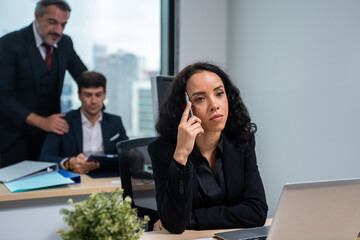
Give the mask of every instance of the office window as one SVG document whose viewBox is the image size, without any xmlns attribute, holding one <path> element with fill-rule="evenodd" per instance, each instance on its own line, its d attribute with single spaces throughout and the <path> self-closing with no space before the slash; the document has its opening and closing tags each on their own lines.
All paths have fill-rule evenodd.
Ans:
<svg viewBox="0 0 360 240">
<path fill-rule="evenodd" d="M 120 115 L 129 137 L 151 136 L 155 134 L 153 118 L 148 116 L 152 114 L 150 76 L 160 75 L 160 20 L 161 0 L 67 0 L 72 9 L 69 20 L 64 33 L 70 35 L 73 41 L 75 49 L 88 68 L 103 73 L 107 78 L 107 97 L 105 104 L 107 112 Z M 0 3 L 0 35 L 19 29 L 30 24 L 34 19 L 34 10 L 37 0 L 14 0 Z M 77 87 L 70 74 L 66 74 L 61 100 L 62 112 L 78 108 L 80 104 L 77 95 Z"/>
</svg>

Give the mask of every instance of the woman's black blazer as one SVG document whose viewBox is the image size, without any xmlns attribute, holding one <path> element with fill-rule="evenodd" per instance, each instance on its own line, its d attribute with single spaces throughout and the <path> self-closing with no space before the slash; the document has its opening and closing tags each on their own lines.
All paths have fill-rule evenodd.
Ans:
<svg viewBox="0 0 360 240">
<path fill-rule="evenodd" d="M 184 169 L 180 169 L 173 158 L 176 142 L 171 141 L 161 136 L 148 146 L 148 150 L 152 161 L 156 190 L 156 198 L 158 210 L 163 226 L 169 231 L 173 233 L 181 233 L 189 227 L 197 229 L 234 228 L 262 226 L 265 223 L 268 211 L 263 184 L 258 169 L 255 151 L 255 141 L 254 136 L 244 139 L 236 139 L 237 145 L 233 144 L 223 133 L 223 168 L 226 187 L 227 201 L 226 205 L 218 205 L 210 207 L 198 208 L 192 207 L 198 205 L 199 195 L 199 188 L 196 169 L 193 164 L 189 164 Z M 196 217 L 197 226 L 190 226 L 191 218 Z M 187 160 L 191 162 L 195 161 L 192 152 Z"/>
</svg>

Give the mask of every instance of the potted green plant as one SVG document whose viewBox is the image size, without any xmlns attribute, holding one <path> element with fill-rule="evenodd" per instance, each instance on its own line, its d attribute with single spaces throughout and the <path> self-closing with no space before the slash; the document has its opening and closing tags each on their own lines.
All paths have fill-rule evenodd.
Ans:
<svg viewBox="0 0 360 240">
<path fill-rule="evenodd" d="M 60 229 L 57 231 L 64 240 L 72 239 L 73 240 L 79 239 L 84 240 L 113 240 L 117 239 L 126 240 L 138 240 L 144 231 L 144 228 L 149 219 L 147 216 L 143 219 L 137 218 L 137 210 L 131 207 L 131 198 L 127 197 L 123 200 L 122 191 L 118 189 L 111 193 L 94 193 L 90 195 L 88 199 L 78 203 L 74 203 L 70 198 L 68 202 L 72 208 L 71 210 L 65 208 L 61 209 L 61 213 L 64 214 L 64 221 L 69 225 L 70 229 L 67 231 Z"/>
</svg>

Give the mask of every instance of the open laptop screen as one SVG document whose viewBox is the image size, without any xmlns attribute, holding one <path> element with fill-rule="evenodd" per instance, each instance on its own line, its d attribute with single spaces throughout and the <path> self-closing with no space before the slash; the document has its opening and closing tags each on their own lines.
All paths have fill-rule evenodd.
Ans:
<svg viewBox="0 0 360 240">
<path fill-rule="evenodd" d="M 346 179 L 344 180 L 338 180 L 298 183 L 286 184 L 283 189 L 273 221 L 268 235 L 266 240 L 289 240 L 322 239 L 327 240 L 332 239 L 337 240 L 344 239 L 356 239 L 360 230 L 360 179 Z M 229 234 L 230 232 L 218 233 L 214 235 L 222 239 L 235 240 L 256 238 L 262 236 L 255 234 L 247 238 L 242 238 L 238 236 Z M 246 231 L 251 230 L 259 230 L 258 229 L 246 229 Z"/>
</svg>

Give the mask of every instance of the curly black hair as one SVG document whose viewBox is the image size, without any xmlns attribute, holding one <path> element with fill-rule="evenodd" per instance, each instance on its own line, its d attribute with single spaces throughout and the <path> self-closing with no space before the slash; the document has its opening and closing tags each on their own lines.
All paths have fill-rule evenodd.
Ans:
<svg viewBox="0 0 360 240">
<path fill-rule="evenodd" d="M 159 110 L 157 122 L 155 128 L 159 135 L 175 140 L 177 136 L 178 127 L 184 110 L 186 106 L 185 94 L 187 81 L 193 74 L 204 71 L 212 72 L 218 75 L 223 82 L 228 101 L 229 113 L 226 125 L 223 131 L 225 134 L 231 138 L 235 138 L 239 136 L 247 137 L 252 135 L 256 132 L 257 128 L 255 123 L 252 123 L 247 109 L 240 96 L 240 91 L 234 85 L 227 74 L 219 67 L 211 63 L 205 62 L 198 62 L 184 68 L 181 72 L 176 75 Z"/>
</svg>

